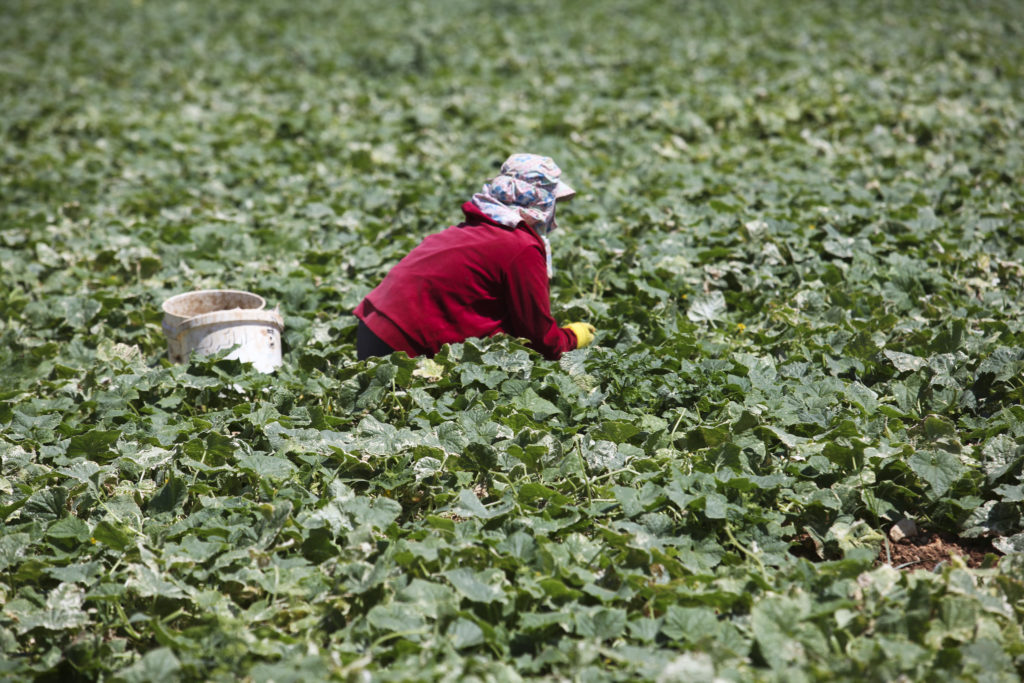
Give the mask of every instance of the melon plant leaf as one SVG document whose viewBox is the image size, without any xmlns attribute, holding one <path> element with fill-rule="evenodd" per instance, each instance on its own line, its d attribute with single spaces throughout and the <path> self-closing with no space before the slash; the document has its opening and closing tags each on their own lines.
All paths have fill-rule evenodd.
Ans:
<svg viewBox="0 0 1024 683">
<path fill-rule="evenodd" d="M 1020 533 L 1009 537 L 999 538 L 994 541 L 993 545 L 1000 551 L 1007 554 L 1015 553 L 1024 554 L 1024 533 Z"/>
<path fill-rule="evenodd" d="M 498 602 L 503 604 L 506 600 L 505 593 L 497 583 L 501 581 L 501 573 L 494 570 L 477 572 L 469 568 L 459 568 L 446 571 L 443 574 L 459 594 L 473 602 L 486 603 Z"/>
<path fill-rule="evenodd" d="M 29 496 L 20 514 L 42 521 L 54 520 L 63 517 L 66 513 L 66 504 L 68 497 L 68 490 L 63 487 L 53 487 L 46 489 L 41 489 Z"/>
<path fill-rule="evenodd" d="M 94 459 L 112 456 L 111 447 L 122 433 L 117 430 L 106 430 L 92 429 L 83 434 L 73 436 L 69 443 L 67 453 L 68 457 L 83 457 L 89 459 Z"/>
<path fill-rule="evenodd" d="M 707 639 L 713 639 L 718 629 L 718 622 L 712 609 L 704 607 L 682 607 L 671 604 L 665 613 L 661 630 L 668 637 L 677 640 L 695 643 Z"/>
<path fill-rule="evenodd" d="M 14 564 L 28 552 L 28 548 L 31 541 L 31 537 L 28 533 L 21 532 L 4 535 L 0 539 L 0 571 Z"/>
<path fill-rule="evenodd" d="M 475 622 L 464 618 L 459 618 L 452 623 L 448 630 L 448 637 L 451 639 L 453 647 L 460 649 L 470 648 L 484 643 L 484 632 Z"/>
<path fill-rule="evenodd" d="M 129 683 L 143 683 L 147 681 L 175 681 L 180 679 L 181 664 L 171 648 L 159 647 L 148 652 L 136 662 L 124 668 L 117 672 L 118 679 Z"/>
<path fill-rule="evenodd" d="M 885 350 L 884 354 L 899 372 L 915 372 L 924 367 L 927 363 L 926 359 L 911 354 L 889 350 Z"/>
<path fill-rule="evenodd" d="M 915 473 L 931 486 L 930 495 L 935 498 L 941 497 L 960 477 L 963 471 L 963 466 L 956 456 L 945 451 L 935 450 L 925 450 L 914 453 L 908 460 L 908 464 Z"/>
<path fill-rule="evenodd" d="M 251 473 L 257 477 L 278 480 L 286 479 L 297 470 L 295 465 L 286 458 L 279 456 L 275 456 L 256 453 L 248 455 L 244 455 L 237 459 L 237 466 L 239 470 Z"/>
<path fill-rule="evenodd" d="M 56 631 L 81 627 L 88 622 L 88 616 L 82 608 L 85 596 L 84 590 L 72 583 L 61 583 L 47 594 L 44 606 L 39 610 L 30 609 L 16 611 L 18 633 L 25 633 L 37 629 Z"/>
<path fill-rule="evenodd" d="M 534 418 L 540 421 L 546 420 L 562 413 L 556 406 L 549 401 L 541 397 L 531 388 L 527 388 L 523 393 L 517 395 L 512 403 L 518 408 L 532 414 Z"/>
<path fill-rule="evenodd" d="M 719 290 L 714 290 L 708 294 L 697 297 L 691 303 L 687 311 L 687 316 L 690 321 L 701 323 L 701 322 L 712 323 L 721 320 L 726 311 L 726 301 L 724 295 Z"/>
<path fill-rule="evenodd" d="M 614 639 L 620 636 L 626 628 L 627 616 L 625 610 L 618 608 L 595 607 L 588 609 L 579 609 L 574 613 L 575 628 L 576 632 L 583 637 L 595 639 L 601 641 Z"/>
<path fill-rule="evenodd" d="M 1024 454 L 1013 439 L 1007 435 L 1002 434 L 992 437 L 982 448 L 982 466 L 987 476 L 989 483 L 994 483 L 1015 467 L 1019 463 L 1024 460 Z"/>
</svg>

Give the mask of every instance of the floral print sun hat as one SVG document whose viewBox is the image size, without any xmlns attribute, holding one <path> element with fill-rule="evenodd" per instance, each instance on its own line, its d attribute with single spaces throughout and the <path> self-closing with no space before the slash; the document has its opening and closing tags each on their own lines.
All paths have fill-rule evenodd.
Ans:
<svg viewBox="0 0 1024 683">
<path fill-rule="evenodd" d="M 523 222 L 544 240 L 549 278 L 553 273 L 550 244 L 546 235 L 556 227 L 555 218 L 556 200 L 569 198 L 575 195 L 575 190 L 560 179 L 562 171 L 550 157 L 533 154 L 521 153 L 510 156 L 502 165 L 500 174 L 485 184 L 481 192 L 472 196 L 472 203 L 486 215 L 500 224 L 512 228 Z"/>
</svg>

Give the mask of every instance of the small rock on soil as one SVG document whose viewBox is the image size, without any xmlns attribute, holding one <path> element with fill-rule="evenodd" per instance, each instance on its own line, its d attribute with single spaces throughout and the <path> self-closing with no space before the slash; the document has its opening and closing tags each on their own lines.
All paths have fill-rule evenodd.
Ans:
<svg viewBox="0 0 1024 683">
<path fill-rule="evenodd" d="M 916 536 L 918 532 L 917 526 L 913 520 L 907 519 L 901 519 L 890 529 L 889 536 L 894 541 L 899 541 L 912 538 Z"/>
</svg>

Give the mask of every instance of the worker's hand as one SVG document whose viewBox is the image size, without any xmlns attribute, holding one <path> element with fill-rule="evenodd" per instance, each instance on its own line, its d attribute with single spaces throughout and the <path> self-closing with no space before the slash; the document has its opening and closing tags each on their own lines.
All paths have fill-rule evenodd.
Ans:
<svg viewBox="0 0 1024 683">
<path fill-rule="evenodd" d="M 594 326 L 588 323 L 576 322 L 564 326 L 563 329 L 567 329 L 573 332 L 577 340 L 577 348 L 582 348 L 589 345 L 593 341 L 596 330 Z"/>
</svg>

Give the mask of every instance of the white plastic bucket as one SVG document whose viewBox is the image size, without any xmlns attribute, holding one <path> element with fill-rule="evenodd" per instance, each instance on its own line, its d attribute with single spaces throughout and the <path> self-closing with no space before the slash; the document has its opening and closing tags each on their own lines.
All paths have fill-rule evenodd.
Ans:
<svg viewBox="0 0 1024 683">
<path fill-rule="evenodd" d="M 168 342 L 168 356 L 172 363 L 185 363 L 191 351 L 206 355 L 239 345 L 228 357 L 252 364 L 256 370 L 267 373 L 282 365 L 281 338 L 283 319 L 277 310 L 263 310 L 266 304 L 263 298 L 253 293 L 235 290 L 204 290 L 177 295 L 166 300 L 162 306 L 164 317 L 162 327 Z"/>
</svg>

